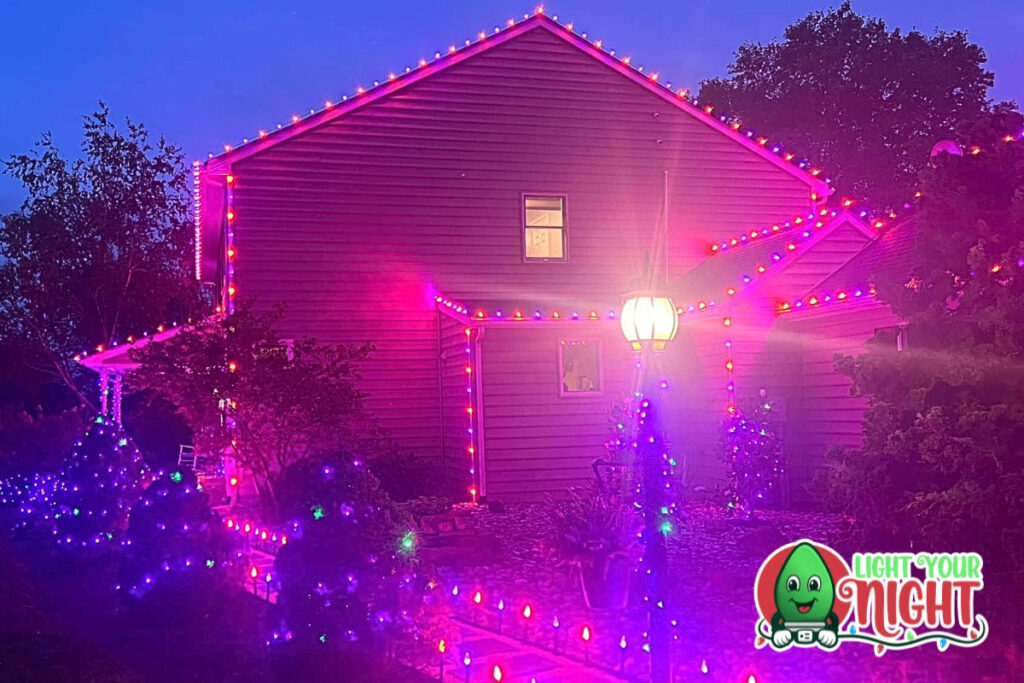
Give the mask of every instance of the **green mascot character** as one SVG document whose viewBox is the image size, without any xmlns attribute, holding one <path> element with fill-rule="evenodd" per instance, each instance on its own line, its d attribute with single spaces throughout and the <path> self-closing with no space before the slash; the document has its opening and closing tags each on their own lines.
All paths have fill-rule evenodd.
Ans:
<svg viewBox="0 0 1024 683">
<path fill-rule="evenodd" d="M 792 644 L 808 646 L 816 643 L 827 649 L 835 647 L 838 641 L 838 618 L 834 611 L 835 589 L 833 579 L 823 558 L 814 546 L 802 541 L 793 548 L 783 565 L 776 582 L 774 593 L 777 612 L 771 617 L 772 642 L 776 649 L 783 649 Z"/>
</svg>

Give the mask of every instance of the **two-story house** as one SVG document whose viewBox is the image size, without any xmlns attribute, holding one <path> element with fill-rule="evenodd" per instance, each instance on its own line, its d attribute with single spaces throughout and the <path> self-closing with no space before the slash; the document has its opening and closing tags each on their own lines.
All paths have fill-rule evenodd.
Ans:
<svg viewBox="0 0 1024 683">
<path fill-rule="evenodd" d="M 828 441 L 856 442 L 863 401 L 849 397 L 849 382 L 831 371 L 831 354 L 855 350 L 876 328 L 896 323 L 884 305 L 871 302 L 872 320 L 830 327 L 810 314 L 779 311 L 804 296 L 849 299 L 847 311 L 861 310 L 871 295 L 868 282 L 826 283 L 873 241 L 882 226 L 833 197 L 824 173 L 775 141 L 765 139 L 596 40 L 539 13 L 487 31 L 283 125 L 260 132 L 195 167 L 196 277 L 215 284 L 225 309 L 247 296 L 264 306 L 287 303 L 282 335 L 334 342 L 372 342 L 376 348 L 363 370 L 368 407 L 412 455 L 432 459 L 461 491 L 493 499 L 533 500 L 587 479 L 609 436 L 609 406 L 631 391 L 635 363 L 617 320 L 623 296 L 652 254 L 665 266 L 681 322 L 676 339 L 662 354 L 674 414 L 669 434 L 690 488 L 720 481 L 722 468 L 716 453 L 718 426 L 739 397 L 766 387 L 780 407 L 794 497 L 821 462 Z M 84 359 L 92 367 L 117 366 L 114 352 Z"/>
</svg>

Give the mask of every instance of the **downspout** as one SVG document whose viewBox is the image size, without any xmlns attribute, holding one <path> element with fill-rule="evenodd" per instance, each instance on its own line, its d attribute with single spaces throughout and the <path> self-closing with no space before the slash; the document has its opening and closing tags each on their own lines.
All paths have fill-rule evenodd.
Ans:
<svg viewBox="0 0 1024 683">
<path fill-rule="evenodd" d="M 443 346 L 443 333 L 442 314 L 440 310 L 436 310 L 437 330 L 437 371 L 439 394 L 439 414 L 441 461 L 440 465 L 442 486 L 447 489 L 448 484 L 446 435 L 445 404 L 445 393 L 444 370 L 445 362 Z"/>
</svg>

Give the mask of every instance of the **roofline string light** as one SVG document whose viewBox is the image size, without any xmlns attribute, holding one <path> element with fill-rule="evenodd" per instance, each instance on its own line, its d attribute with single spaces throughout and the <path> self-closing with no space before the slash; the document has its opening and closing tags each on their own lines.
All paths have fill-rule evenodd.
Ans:
<svg viewBox="0 0 1024 683">
<path fill-rule="evenodd" d="M 766 239 L 802 227 L 801 238 L 806 239 L 813 235 L 813 230 L 820 229 L 828 222 L 838 217 L 854 203 L 851 199 L 843 199 L 841 208 L 824 207 L 794 216 L 788 220 L 782 221 L 729 238 L 709 246 L 708 250 L 711 255 L 732 251 L 744 246 L 762 242 Z M 863 209 L 856 215 L 869 221 L 873 229 L 880 230 L 886 225 L 885 221 Z M 891 211 L 884 215 L 889 219 L 895 219 L 897 214 Z M 814 229 L 807 229 L 810 224 Z"/>
<path fill-rule="evenodd" d="M 319 109 L 311 108 L 308 115 L 292 114 L 289 123 L 277 125 L 274 131 L 259 130 L 255 138 L 243 138 L 240 145 L 224 144 L 224 151 L 216 155 L 210 152 L 209 159 L 219 158 L 244 147 L 252 142 L 264 140 L 278 131 L 284 130 L 307 119 L 333 109 L 339 104 L 367 94 L 383 86 L 390 86 L 406 77 L 417 73 L 422 69 L 445 61 L 465 50 L 486 41 L 489 37 L 519 26 L 535 17 L 543 17 L 552 22 L 606 57 L 642 76 L 651 85 L 660 87 L 675 100 L 686 104 L 697 112 L 718 123 L 716 127 L 749 145 L 758 147 L 779 160 L 801 171 L 811 179 L 830 187 L 831 181 L 822 170 L 794 153 L 785 151 L 783 144 L 771 142 L 767 137 L 757 135 L 752 129 L 744 129 L 740 120 L 734 116 L 716 112 L 714 106 L 703 104 L 685 88 L 675 89 L 670 81 L 663 80 L 659 71 L 645 71 L 644 67 L 633 63 L 630 56 L 619 57 L 615 50 L 606 48 L 603 40 L 591 40 L 586 32 L 578 32 L 572 22 L 560 23 L 557 15 L 547 16 L 542 6 L 536 8 L 533 14 L 526 13 L 521 20 L 509 19 L 504 26 L 497 25 L 493 27 L 493 32 L 481 31 L 476 34 L 476 41 L 467 38 L 460 47 L 452 44 L 445 50 L 435 50 L 432 59 L 420 58 L 414 67 L 407 66 L 401 74 L 390 72 L 385 79 L 374 81 L 372 86 L 357 86 L 351 96 L 345 95 L 336 99 L 327 99 Z"/>
<path fill-rule="evenodd" d="M 816 307 L 824 304 L 873 298 L 877 296 L 877 290 L 872 286 L 846 288 L 818 294 L 810 294 L 804 297 L 788 302 L 779 303 L 776 310 L 781 314 L 807 308 Z"/>
<path fill-rule="evenodd" d="M 750 244 L 772 235 L 780 233 L 803 224 L 807 220 L 814 220 L 818 216 L 838 217 L 840 210 L 849 210 L 855 201 L 845 197 L 841 202 L 841 209 L 824 207 L 816 212 L 812 211 L 806 215 L 798 215 L 789 220 L 740 234 L 709 246 L 709 252 L 713 254 L 720 253 Z M 858 216 L 868 221 L 875 230 L 880 230 L 886 225 L 885 219 L 893 220 L 901 216 L 894 210 L 874 211 L 865 209 L 858 212 Z M 1006 134 L 999 139 L 1004 143 L 1024 141 L 1024 128 L 1020 132 Z M 968 156 L 977 156 L 984 152 L 986 148 L 976 145 L 962 147 Z M 911 201 L 922 198 L 921 191 L 916 191 L 912 200 L 903 203 L 903 210 L 910 210 L 913 206 Z"/>
<path fill-rule="evenodd" d="M 472 311 L 464 304 L 438 294 L 435 299 L 438 305 L 443 306 L 476 322 L 493 322 L 500 321 L 519 322 L 528 320 L 541 321 L 612 320 L 616 318 L 615 310 L 609 310 L 606 316 L 601 316 L 596 309 L 590 309 L 585 315 L 576 310 L 567 315 L 555 308 L 546 314 L 542 309 L 536 309 L 529 314 L 521 308 L 515 308 L 509 313 L 502 309 L 495 309 L 492 314 L 481 308 Z M 785 260 L 786 255 L 796 251 L 800 246 L 794 241 L 790 241 L 781 249 L 770 254 L 768 262 L 755 264 L 750 272 L 741 274 L 737 283 L 726 287 L 723 293 L 726 298 L 734 296 L 744 290 L 756 280 L 770 271 L 773 266 Z M 719 303 L 714 297 L 707 297 L 688 304 L 677 305 L 676 313 L 682 315 L 702 312 L 716 307 Z M 805 239 L 810 238 L 814 233 L 806 228 L 802 235 Z M 815 224 L 819 227 L 824 224 L 819 221 Z"/>
<path fill-rule="evenodd" d="M 783 262 L 787 256 L 797 251 L 801 245 L 795 240 L 791 240 L 778 250 L 771 253 L 768 260 L 763 263 L 755 263 L 750 272 L 741 274 L 737 285 L 730 285 L 726 287 L 724 293 L 727 298 L 732 297 L 743 291 L 768 272 L 775 266 Z M 677 308 L 679 314 L 699 312 L 713 308 L 719 303 L 714 299 L 708 299 Z M 800 237 L 804 240 L 810 239 L 814 234 L 814 230 L 823 227 L 824 221 L 818 220 L 810 227 L 806 227 Z M 823 210 L 824 214 L 831 213 L 827 210 Z M 811 218 L 817 217 L 812 213 Z"/>
<path fill-rule="evenodd" d="M 443 306 L 476 322 L 507 322 L 540 321 L 554 322 L 616 320 L 617 316 L 615 309 L 610 309 L 606 314 L 602 315 L 595 309 L 589 309 L 581 313 L 579 309 L 563 312 L 558 309 L 552 309 L 547 312 L 541 309 L 536 309 L 529 311 L 521 307 L 513 307 L 510 312 L 503 309 L 494 309 L 491 313 L 479 307 L 471 311 L 469 307 L 464 304 L 441 295 L 436 295 L 435 300 L 439 306 Z"/>
<path fill-rule="evenodd" d="M 104 344 L 98 344 L 92 349 L 83 350 L 72 357 L 72 360 L 79 362 L 96 354 L 111 350 L 125 344 L 130 348 L 137 344 L 141 343 L 148 340 L 152 337 L 165 332 L 169 332 L 185 326 L 178 323 L 174 323 L 171 325 L 159 324 L 151 334 L 147 332 L 137 336 L 133 335 L 129 335 L 121 342 L 115 340 L 108 345 Z M 192 324 L 192 318 L 187 320 L 186 324 Z"/>
<path fill-rule="evenodd" d="M 878 296 L 876 288 L 872 285 L 842 288 L 821 293 L 813 293 L 792 301 L 784 301 L 777 304 L 776 311 L 781 314 L 809 308 L 817 307 L 826 304 L 863 299 L 874 298 Z M 995 275 L 1004 270 L 1006 266 L 1001 263 L 995 263 L 986 270 L 988 274 Z M 1024 258 L 1019 258 L 1016 264 L 1018 268 L 1024 268 Z M 971 278 L 978 273 L 971 273 Z"/>
</svg>

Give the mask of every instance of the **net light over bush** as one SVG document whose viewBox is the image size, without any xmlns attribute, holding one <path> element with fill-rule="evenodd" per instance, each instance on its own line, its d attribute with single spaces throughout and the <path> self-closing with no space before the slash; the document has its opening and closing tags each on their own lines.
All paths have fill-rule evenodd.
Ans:
<svg viewBox="0 0 1024 683">
<path fill-rule="evenodd" d="M 624 303 L 620 321 L 623 334 L 636 351 L 646 347 L 661 351 L 675 336 L 678 326 L 678 315 L 676 307 L 670 298 L 654 293 L 638 293 L 628 295 Z"/>
</svg>

